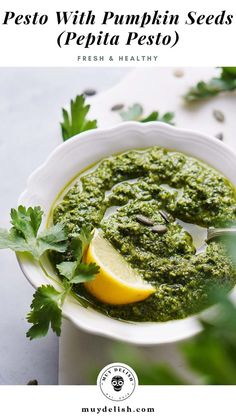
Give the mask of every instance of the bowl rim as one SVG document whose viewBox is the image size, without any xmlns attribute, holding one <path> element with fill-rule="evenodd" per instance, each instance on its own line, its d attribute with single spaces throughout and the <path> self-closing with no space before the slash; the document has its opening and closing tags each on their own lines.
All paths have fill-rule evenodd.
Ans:
<svg viewBox="0 0 236 419">
<path fill-rule="evenodd" d="M 105 135 L 119 132 L 121 134 L 129 130 L 143 134 L 154 129 L 158 133 L 163 133 L 170 134 L 173 138 L 181 136 L 181 140 L 185 141 L 189 139 L 201 140 L 205 143 L 207 142 L 209 146 L 216 147 L 224 153 L 225 152 L 236 160 L 236 153 L 231 148 L 214 137 L 199 131 L 190 129 L 180 128 L 161 122 L 154 122 L 142 123 L 134 121 L 127 121 L 108 128 L 96 128 L 76 135 L 56 147 L 39 167 L 34 170 L 27 180 L 25 189 L 20 196 L 18 200 L 18 204 L 24 203 L 30 189 L 38 177 L 49 165 L 53 164 L 62 153 L 69 147 L 73 148 L 76 143 L 82 144 L 88 140 L 88 138 L 101 137 Z M 138 345 L 156 345 L 176 342 L 190 338 L 200 332 L 203 329 L 197 319 L 198 314 L 182 319 L 165 322 L 152 322 L 153 325 L 166 325 L 174 323 L 179 325 L 190 321 L 193 327 L 184 333 L 180 332 L 177 336 L 170 336 L 163 338 L 156 338 L 151 337 L 143 339 L 139 336 L 125 336 L 114 328 L 112 331 L 99 329 L 96 323 L 94 326 L 81 320 L 77 321 L 73 315 L 69 313 L 69 308 L 70 302 L 68 298 L 62 309 L 63 317 L 71 321 L 76 327 L 93 334 L 102 336 L 113 339 Z M 24 258 L 18 254 L 17 259 L 23 273 L 32 286 L 36 289 L 37 287 L 33 279 L 29 274 L 27 270 Z M 133 322 L 129 323 L 114 319 L 112 321 L 135 326 L 140 323 Z M 212 307 L 201 312 L 201 315 L 212 311 Z M 151 322 L 143 322 L 141 325 L 150 324 Z M 111 319 L 104 314 L 101 315 L 107 318 Z M 236 289 L 234 293 L 236 297 Z M 96 310 L 92 310 L 97 314 Z"/>
</svg>

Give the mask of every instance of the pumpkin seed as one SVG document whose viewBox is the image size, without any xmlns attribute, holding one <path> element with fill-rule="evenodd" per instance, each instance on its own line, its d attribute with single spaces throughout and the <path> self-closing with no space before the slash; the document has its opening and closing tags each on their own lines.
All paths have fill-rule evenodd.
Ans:
<svg viewBox="0 0 236 419">
<path fill-rule="evenodd" d="M 85 89 L 83 93 L 85 94 L 83 95 L 90 96 L 96 95 L 96 93 L 97 93 L 95 89 L 89 88 L 87 89 Z"/>
<path fill-rule="evenodd" d="M 219 133 L 214 136 L 221 141 L 223 141 L 223 137 L 224 139 L 223 134 L 224 133 Z"/>
<path fill-rule="evenodd" d="M 142 224 L 149 226 L 153 226 L 154 224 L 154 222 L 150 219 L 149 218 L 142 215 L 137 215 L 136 218 L 137 221 Z"/>
<path fill-rule="evenodd" d="M 214 110 L 213 113 L 213 115 L 218 122 L 224 122 L 225 118 L 225 117 L 222 111 L 218 110 Z"/>
<path fill-rule="evenodd" d="M 38 385 L 38 381 L 35 379 L 31 380 L 26 384 L 29 385 Z"/>
<path fill-rule="evenodd" d="M 112 105 L 111 111 L 118 111 L 124 108 L 124 104 L 117 104 L 113 106 Z"/>
<path fill-rule="evenodd" d="M 166 233 L 168 229 L 167 229 L 166 225 L 156 225 L 152 227 L 151 230 L 154 233 L 162 234 Z"/>
<path fill-rule="evenodd" d="M 184 76 L 184 71 L 182 69 L 178 69 L 178 68 L 174 70 L 173 73 L 174 76 L 180 78 Z"/>
<path fill-rule="evenodd" d="M 168 215 L 166 211 L 162 210 L 159 210 L 160 215 L 161 215 L 165 222 L 169 223 L 170 221 L 169 215 Z"/>
</svg>

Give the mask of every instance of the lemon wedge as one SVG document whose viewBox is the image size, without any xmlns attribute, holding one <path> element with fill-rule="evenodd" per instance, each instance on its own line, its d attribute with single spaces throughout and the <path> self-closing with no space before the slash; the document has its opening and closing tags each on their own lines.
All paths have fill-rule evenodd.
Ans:
<svg viewBox="0 0 236 419">
<path fill-rule="evenodd" d="M 130 266 L 125 260 L 102 235 L 102 233 L 96 230 L 93 238 L 89 246 L 85 259 L 86 263 L 95 263 L 100 267 L 100 271 L 92 281 L 85 283 L 85 286 L 88 291 L 99 300 L 106 303 L 116 305 L 127 304 L 142 301 L 155 292 L 155 288 L 143 280 Z"/>
</svg>

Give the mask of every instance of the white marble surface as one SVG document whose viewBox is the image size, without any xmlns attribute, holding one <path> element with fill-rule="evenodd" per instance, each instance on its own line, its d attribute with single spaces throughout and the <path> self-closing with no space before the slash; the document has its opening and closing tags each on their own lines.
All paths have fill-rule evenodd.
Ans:
<svg viewBox="0 0 236 419">
<path fill-rule="evenodd" d="M 59 68 L 44 68 L 40 69 L 26 68 L 0 68 L 0 198 L 0 223 L 2 227 L 8 225 L 10 208 L 16 206 L 18 197 L 24 188 L 28 176 L 48 155 L 60 142 L 60 135 L 59 122 L 61 118 L 61 107 L 77 94 L 89 87 L 94 88 L 99 92 L 116 84 L 129 70 L 125 69 L 99 69 L 85 68 L 81 69 Z M 29 342 L 25 336 L 28 325 L 25 319 L 32 298 L 33 290 L 24 277 L 19 268 L 14 255 L 9 251 L 0 251 L 0 293 L 1 297 L 0 312 L 0 384 L 25 384 L 32 379 L 37 379 L 40 384 L 57 384 L 58 356 L 58 340 L 51 332 L 45 339 Z"/>
</svg>

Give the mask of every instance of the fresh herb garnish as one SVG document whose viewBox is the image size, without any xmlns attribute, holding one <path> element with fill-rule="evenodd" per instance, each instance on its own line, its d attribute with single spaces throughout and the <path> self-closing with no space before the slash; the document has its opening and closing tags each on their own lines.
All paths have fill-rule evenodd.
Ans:
<svg viewBox="0 0 236 419">
<path fill-rule="evenodd" d="M 173 118 L 174 120 L 174 113 L 172 112 L 168 112 L 162 115 L 162 116 L 156 111 L 155 111 L 151 113 L 146 117 L 141 119 L 140 122 L 146 123 L 145 122 L 157 121 L 167 123 L 173 125 L 174 125 Z"/>
<path fill-rule="evenodd" d="M 224 92 L 232 91 L 236 89 L 236 67 L 220 67 L 221 71 L 219 77 L 215 77 L 211 78 L 208 82 L 202 81 L 198 82 L 196 86 L 191 87 L 187 93 L 184 97 L 186 102 L 193 102 L 204 99 L 210 98 L 218 95 L 219 93 Z"/>
<path fill-rule="evenodd" d="M 73 238 L 69 247 L 70 254 L 73 260 L 74 261 L 66 261 L 56 265 L 61 278 L 62 291 L 58 291 L 51 285 L 39 287 L 34 295 L 34 297 L 31 306 L 31 311 L 27 316 L 28 321 L 34 324 L 27 333 L 27 337 L 32 339 L 46 335 L 50 325 L 53 331 L 59 336 L 61 332 L 62 308 L 65 298 L 71 291 L 74 284 L 86 282 L 93 280 L 99 271 L 99 267 L 95 264 L 87 264 L 82 261 L 83 255 L 91 240 L 93 235 L 88 229 L 83 228 L 78 236 Z"/>
<path fill-rule="evenodd" d="M 127 110 L 123 110 L 119 112 L 120 115 L 123 120 L 124 121 L 128 121 L 132 120 L 141 122 L 143 123 L 153 121 L 159 121 L 171 124 L 173 124 L 174 113 L 170 112 L 168 112 L 162 115 L 162 116 L 156 111 L 151 112 L 148 116 L 144 117 L 143 114 L 144 111 L 142 106 L 140 104 L 136 103 L 129 107 Z"/>
<path fill-rule="evenodd" d="M 70 253 L 74 261 L 67 261 L 57 264 L 57 268 L 62 278 L 71 284 L 77 284 L 82 282 L 86 282 L 92 280 L 99 271 L 99 267 L 94 263 L 88 264 L 84 263 L 82 259 L 85 252 L 92 238 L 91 231 L 85 228 L 82 228 L 80 234 L 72 240 L 70 247 Z"/>
<path fill-rule="evenodd" d="M 58 252 L 65 252 L 67 245 L 66 241 L 67 239 L 67 234 L 65 228 L 62 224 L 57 224 L 40 233 L 38 231 L 42 221 L 43 212 L 40 207 L 30 207 L 27 209 L 23 206 L 19 206 L 17 210 L 12 208 L 11 213 L 11 223 L 13 226 L 9 231 L 5 229 L 0 229 L 0 249 L 4 249 L 8 248 L 16 252 L 25 252 L 29 253 L 37 260 L 48 250 L 54 250 Z"/>
<path fill-rule="evenodd" d="M 27 316 L 27 320 L 34 325 L 27 331 L 27 336 L 31 339 L 47 335 L 50 324 L 53 331 L 59 336 L 61 332 L 62 308 L 66 296 L 71 292 L 73 285 L 93 280 L 99 271 L 99 267 L 95 264 L 87 264 L 82 261 L 83 255 L 92 238 L 91 232 L 87 229 L 83 228 L 78 236 L 73 238 L 69 250 L 73 261 L 66 261 L 56 265 L 61 278 L 62 291 L 58 291 L 51 285 L 39 287 L 34 295 L 30 312 Z"/>
<path fill-rule="evenodd" d="M 77 284 L 90 281 L 95 278 L 94 277 L 99 271 L 99 267 L 95 264 L 93 263 L 89 264 L 81 263 L 77 264 L 76 262 L 62 262 L 61 264 L 57 265 L 57 267 L 61 275 L 63 275 L 70 283 L 71 284 Z"/>
<path fill-rule="evenodd" d="M 88 111 L 89 113 L 90 105 L 85 105 L 85 99 L 84 95 L 78 95 L 75 99 L 70 101 L 70 113 L 63 108 L 62 110 L 63 118 L 63 122 L 59 125 L 61 125 L 62 136 L 64 141 L 68 140 L 70 138 L 75 135 L 88 130 L 92 129 L 97 128 L 97 120 L 88 120 L 87 117 Z"/>
<path fill-rule="evenodd" d="M 39 229 L 42 221 L 43 212 L 40 207 L 30 207 L 27 209 L 23 206 L 19 206 L 18 209 L 11 209 L 11 222 L 13 226 L 9 231 L 5 229 L 0 229 L 0 249 L 8 248 L 16 252 L 25 252 L 32 255 L 35 260 L 39 261 L 42 255 L 47 251 L 54 251 L 64 253 L 68 249 L 72 261 L 62 262 L 56 266 L 61 277 L 61 290 L 57 290 L 51 285 L 42 285 L 35 292 L 31 306 L 31 310 L 27 316 L 27 321 L 34 325 L 28 330 L 27 335 L 31 340 L 35 338 L 45 336 L 51 326 L 52 330 L 59 336 L 61 332 L 62 308 L 66 296 L 71 292 L 73 285 L 93 280 L 95 276 L 99 271 L 99 267 L 95 263 L 87 264 L 82 261 L 83 256 L 92 238 L 92 233 L 88 229 L 82 228 L 80 234 L 72 239 L 68 246 L 68 235 L 63 224 L 59 223 L 39 233 Z"/>
<path fill-rule="evenodd" d="M 32 340 L 32 339 L 45 336 L 48 332 L 50 324 L 52 329 L 59 337 L 61 331 L 62 311 L 61 309 L 64 299 L 67 294 L 64 290 L 61 292 L 57 291 L 52 285 L 43 285 L 38 288 L 33 297 L 33 300 L 31 304 L 31 311 L 27 314 L 27 318 L 28 322 L 34 324 L 28 331 L 26 335 Z"/>
<path fill-rule="evenodd" d="M 140 104 L 136 103 L 135 103 L 126 110 L 121 110 L 119 113 L 123 121 L 128 121 L 132 120 L 139 121 L 141 118 L 143 114 L 143 108 Z"/>
</svg>

